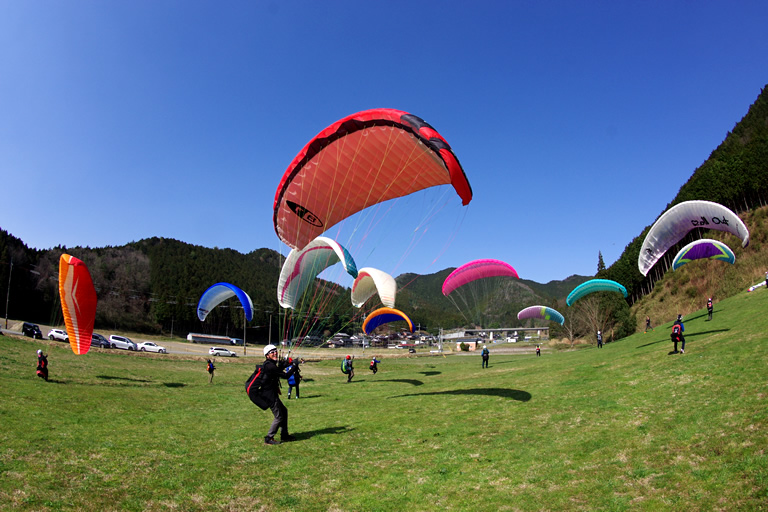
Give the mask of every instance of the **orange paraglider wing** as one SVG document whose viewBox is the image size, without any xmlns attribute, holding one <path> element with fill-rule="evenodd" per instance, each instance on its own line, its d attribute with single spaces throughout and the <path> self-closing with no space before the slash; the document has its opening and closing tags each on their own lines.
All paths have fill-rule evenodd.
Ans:
<svg viewBox="0 0 768 512">
<path fill-rule="evenodd" d="M 64 318 L 71 347 L 74 353 L 78 355 L 85 355 L 90 348 L 95 318 L 97 302 L 97 295 L 89 272 L 85 264 L 79 259 L 67 254 L 61 254 L 59 265 L 59 290 Z"/>
</svg>

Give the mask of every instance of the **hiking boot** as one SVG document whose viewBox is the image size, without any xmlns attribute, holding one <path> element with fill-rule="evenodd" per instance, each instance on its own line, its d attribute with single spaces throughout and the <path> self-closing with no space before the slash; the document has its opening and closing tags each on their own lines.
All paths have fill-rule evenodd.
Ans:
<svg viewBox="0 0 768 512">
<path fill-rule="evenodd" d="M 280 443 L 281 442 L 277 441 L 272 437 L 267 436 L 267 437 L 264 438 L 264 444 L 271 445 L 279 445 Z"/>
<path fill-rule="evenodd" d="M 283 434 L 285 435 L 281 435 L 281 441 L 283 442 L 287 442 L 296 441 L 297 438 L 295 436 L 288 434 Z"/>
</svg>

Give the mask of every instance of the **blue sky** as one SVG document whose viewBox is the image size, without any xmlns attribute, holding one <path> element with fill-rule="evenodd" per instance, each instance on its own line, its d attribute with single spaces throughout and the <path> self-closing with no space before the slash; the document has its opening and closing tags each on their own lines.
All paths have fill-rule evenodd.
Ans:
<svg viewBox="0 0 768 512">
<path fill-rule="evenodd" d="M 293 157 L 314 135 L 337 119 L 361 110 L 384 107 L 410 111 L 432 124 L 451 144 L 473 187 L 474 199 L 466 209 L 458 206 L 433 223 L 438 242 L 423 242 L 406 255 L 396 243 L 377 242 L 375 263 L 362 262 L 393 272 L 431 273 L 479 258 L 499 258 L 514 266 L 521 277 L 541 282 L 595 273 L 599 251 L 610 266 L 629 242 L 656 219 L 681 186 L 743 116 L 768 81 L 768 2 L 710 1 L 376 2 L 0 1 L 0 226 L 33 247 L 119 245 L 155 236 L 244 252 L 266 247 L 286 253 L 272 226 L 272 207 L 278 182 Z"/>
</svg>

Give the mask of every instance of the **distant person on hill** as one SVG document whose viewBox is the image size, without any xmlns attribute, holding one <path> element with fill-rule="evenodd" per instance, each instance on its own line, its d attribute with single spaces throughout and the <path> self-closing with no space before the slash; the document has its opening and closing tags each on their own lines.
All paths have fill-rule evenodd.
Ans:
<svg viewBox="0 0 768 512">
<path fill-rule="evenodd" d="M 597 346 L 598 348 L 602 348 L 603 346 L 603 340 L 602 335 L 600 330 L 598 330 L 597 333 L 596 338 L 597 336 Z"/>
<path fill-rule="evenodd" d="M 709 321 L 711 321 L 713 316 L 713 303 L 711 298 L 708 298 L 707 302 L 708 320 Z"/>
<path fill-rule="evenodd" d="M 536 353 L 537 357 L 539 357 L 541 356 L 541 352 L 540 345 L 537 345 L 536 348 Z"/>
<path fill-rule="evenodd" d="M 488 346 L 484 346 L 481 353 L 482 361 L 481 369 L 482 368 L 486 368 L 488 367 L 489 359 L 489 351 L 487 347 Z"/>
<path fill-rule="evenodd" d="M 265 444 L 272 445 L 281 444 L 273 438 L 280 429 L 281 433 L 281 442 L 294 441 L 296 438 L 288 433 L 288 413 L 287 409 L 280 399 L 280 379 L 288 379 L 291 374 L 285 371 L 285 361 L 278 361 L 278 353 L 276 345 L 268 344 L 263 350 L 266 359 L 262 366 L 263 378 L 260 392 L 261 396 L 266 402 L 274 415 L 274 419 L 264 440 Z"/>
<path fill-rule="evenodd" d="M 647 333 L 649 329 L 650 330 L 654 330 L 652 326 L 651 325 L 651 320 L 649 316 L 646 316 L 646 325 L 644 333 Z"/>
<path fill-rule="evenodd" d="M 288 366 L 285 371 L 291 374 L 288 378 L 288 383 L 289 387 L 287 397 L 287 399 L 291 399 L 292 390 L 295 388 L 295 395 L 298 400 L 300 391 L 299 388 L 299 384 L 303 377 L 301 376 L 299 367 L 300 361 L 298 360 L 294 360 L 289 357 L 288 360 Z"/>
<path fill-rule="evenodd" d="M 215 367 L 213 363 L 209 358 L 207 361 L 207 370 L 210 376 L 209 379 L 209 384 L 213 382 L 212 381 L 214 376 Z"/>
<path fill-rule="evenodd" d="M 371 361 L 369 367 L 369 369 L 373 372 L 374 376 L 376 374 L 378 370 L 378 366 L 377 365 L 382 361 L 377 360 L 375 356 L 374 356 Z"/>
<path fill-rule="evenodd" d="M 47 356 L 43 354 L 42 350 L 38 349 L 37 352 L 37 359 L 38 359 L 36 371 L 37 375 L 42 378 L 46 381 L 48 381 L 48 363 Z"/>
<path fill-rule="evenodd" d="M 768 289 L 768 271 L 766 271 L 765 274 L 765 281 L 766 289 Z"/>
<path fill-rule="evenodd" d="M 685 339 L 683 334 L 684 330 L 684 326 L 682 318 L 682 315 L 678 315 L 677 319 L 674 323 L 672 327 L 672 331 L 670 335 L 672 340 L 674 344 L 673 354 L 678 352 L 677 348 L 678 342 L 682 343 L 680 353 L 684 354 L 685 343 Z"/>
<path fill-rule="evenodd" d="M 347 382 L 350 383 L 354 375 L 353 360 L 351 356 L 347 355 L 345 359 L 342 360 L 341 369 L 342 373 L 347 374 Z"/>
</svg>

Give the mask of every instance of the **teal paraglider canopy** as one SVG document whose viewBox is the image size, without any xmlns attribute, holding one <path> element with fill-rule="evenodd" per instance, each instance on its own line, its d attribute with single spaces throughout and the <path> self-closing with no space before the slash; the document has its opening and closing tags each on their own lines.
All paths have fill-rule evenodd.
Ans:
<svg viewBox="0 0 768 512">
<path fill-rule="evenodd" d="M 229 283 L 217 283 L 208 288 L 202 295 L 199 301 L 197 311 L 199 320 L 204 321 L 208 314 L 218 305 L 222 302 L 234 296 L 238 298 L 243 307 L 246 319 L 251 322 L 253 315 L 253 305 L 250 297 L 243 290 L 236 286 Z"/>
<path fill-rule="evenodd" d="M 624 286 L 614 281 L 605 279 L 592 279 L 580 285 L 573 289 L 566 299 L 566 304 L 571 307 L 576 301 L 585 296 L 592 293 L 604 291 L 618 292 L 623 294 L 625 299 L 627 296 L 627 291 Z"/>
</svg>

